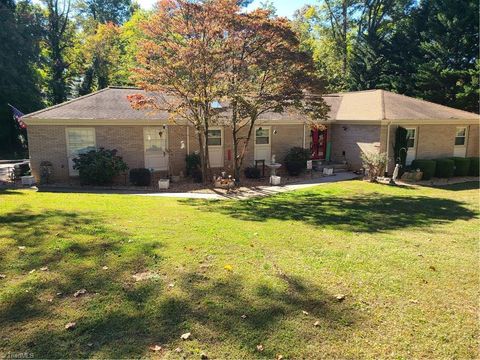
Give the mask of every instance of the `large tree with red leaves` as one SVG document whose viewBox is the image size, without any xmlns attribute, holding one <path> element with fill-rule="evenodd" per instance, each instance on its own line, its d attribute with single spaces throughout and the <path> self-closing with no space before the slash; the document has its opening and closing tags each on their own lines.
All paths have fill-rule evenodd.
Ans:
<svg viewBox="0 0 480 360">
<path fill-rule="evenodd" d="M 208 127 L 215 124 L 226 124 L 231 128 L 234 144 L 234 170 L 236 179 L 240 179 L 240 169 L 255 125 L 262 115 L 269 112 L 281 112 L 290 107 L 299 108 L 312 123 L 325 117 L 326 107 L 320 97 L 307 95 L 313 93 L 318 94 L 321 83 L 315 79 L 311 57 L 300 49 L 299 42 L 287 19 L 271 17 L 268 10 L 259 10 L 249 13 L 241 12 L 237 0 L 206 0 L 199 3 L 186 0 L 164 0 L 159 3 L 157 14 L 143 25 L 147 39 L 141 46 L 138 59 L 141 66 L 137 71 L 137 84 L 144 89 L 162 95 L 156 96 L 131 96 L 132 106 L 168 109 L 174 119 L 182 118 L 195 127 L 198 137 L 203 174 L 208 174 Z M 222 109 L 215 105 L 219 100 L 223 104 Z"/>
</svg>

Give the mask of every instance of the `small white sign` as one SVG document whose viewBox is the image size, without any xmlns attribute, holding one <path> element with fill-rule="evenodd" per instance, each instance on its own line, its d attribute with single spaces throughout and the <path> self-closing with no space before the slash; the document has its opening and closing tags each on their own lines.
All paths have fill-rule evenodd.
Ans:
<svg viewBox="0 0 480 360">
<path fill-rule="evenodd" d="M 312 170 L 313 166 L 313 161 L 311 160 L 307 160 L 307 170 Z"/>
</svg>

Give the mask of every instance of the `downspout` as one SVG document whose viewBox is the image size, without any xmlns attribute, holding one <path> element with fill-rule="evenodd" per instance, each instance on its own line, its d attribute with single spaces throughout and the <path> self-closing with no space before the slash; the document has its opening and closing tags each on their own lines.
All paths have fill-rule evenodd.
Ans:
<svg viewBox="0 0 480 360">
<path fill-rule="evenodd" d="M 387 171 L 386 171 L 387 173 L 389 168 L 390 152 L 390 132 L 391 120 L 387 125 L 387 132 L 386 151 L 387 161 L 388 159 L 387 166 Z M 395 162 L 395 159 L 394 160 Z"/>
<path fill-rule="evenodd" d="M 305 122 L 303 125 L 303 149 L 307 148 L 306 147 L 306 143 L 305 130 L 306 132 Z"/>
</svg>

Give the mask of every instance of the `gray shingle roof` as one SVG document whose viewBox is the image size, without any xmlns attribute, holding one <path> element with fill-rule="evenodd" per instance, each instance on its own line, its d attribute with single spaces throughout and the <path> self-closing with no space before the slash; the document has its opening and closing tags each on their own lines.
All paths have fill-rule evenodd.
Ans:
<svg viewBox="0 0 480 360">
<path fill-rule="evenodd" d="M 324 99 L 330 107 L 329 120 L 346 120 L 350 121 L 375 120 L 432 120 L 455 119 L 479 119 L 479 115 L 429 102 L 405 96 L 382 90 L 362 91 L 324 95 Z M 82 97 L 26 115 L 25 119 L 47 119 L 52 120 L 73 119 L 80 120 L 84 119 L 115 120 L 168 120 L 168 113 L 164 111 L 136 110 L 132 109 L 127 99 L 128 95 L 145 93 L 142 89 L 132 88 L 110 87 Z M 302 116 L 298 112 L 288 111 L 282 114 L 270 113 L 263 115 L 262 120 L 301 120 Z"/>
</svg>

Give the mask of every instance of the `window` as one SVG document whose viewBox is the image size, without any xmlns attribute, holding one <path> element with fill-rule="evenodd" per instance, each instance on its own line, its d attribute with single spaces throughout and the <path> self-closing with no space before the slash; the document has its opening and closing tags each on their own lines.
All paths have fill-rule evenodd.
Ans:
<svg viewBox="0 0 480 360">
<path fill-rule="evenodd" d="M 95 130 L 92 128 L 67 128 L 67 143 L 69 152 L 69 156 L 75 157 L 75 155 L 82 154 L 95 149 Z"/>
<path fill-rule="evenodd" d="M 150 154 L 164 153 L 166 150 L 166 131 L 162 128 L 144 128 L 144 140 L 145 152 L 147 155 Z"/>
<path fill-rule="evenodd" d="M 268 145 L 269 143 L 269 129 L 264 129 L 260 127 L 261 128 L 257 128 L 255 134 L 256 135 L 255 139 L 255 143 L 258 145 Z"/>
<path fill-rule="evenodd" d="M 463 146 L 465 145 L 466 133 L 466 127 L 458 127 L 456 128 L 455 141 L 455 146 Z"/>
<path fill-rule="evenodd" d="M 67 144 L 68 160 L 69 174 L 72 176 L 78 176 L 78 171 L 73 168 L 74 164 L 73 159 L 77 158 L 79 154 L 85 153 L 96 148 L 95 129 L 93 128 L 66 128 L 66 140 Z"/>
<path fill-rule="evenodd" d="M 408 148 L 415 148 L 416 136 L 416 129 L 414 128 L 407 128 L 407 144 Z"/>
<path fill-rule="evenodd" d="M 221 146 L 222 144 L 222 134 L 220 129 L 217 129 L 213 130 L 208 130 L 208 145 L 211 146 Z"/>
</svg>

